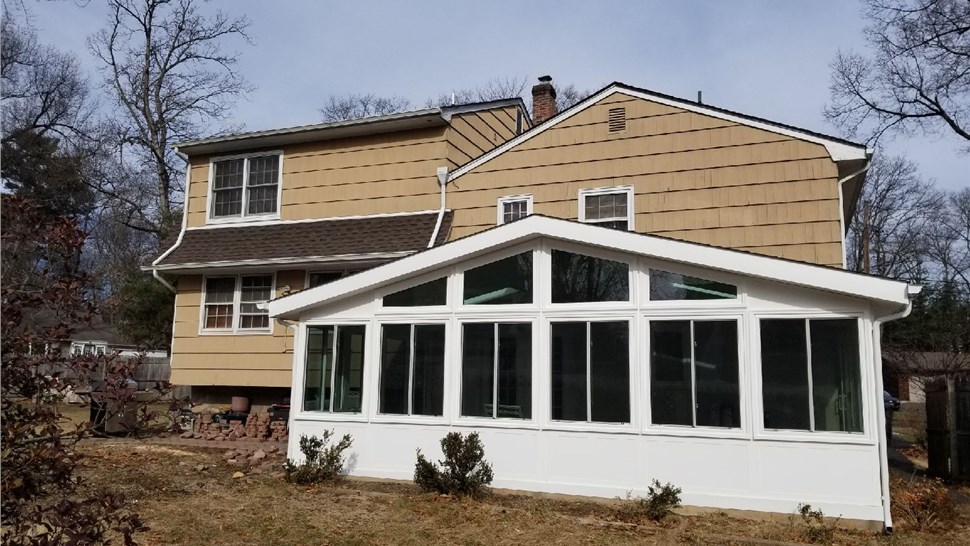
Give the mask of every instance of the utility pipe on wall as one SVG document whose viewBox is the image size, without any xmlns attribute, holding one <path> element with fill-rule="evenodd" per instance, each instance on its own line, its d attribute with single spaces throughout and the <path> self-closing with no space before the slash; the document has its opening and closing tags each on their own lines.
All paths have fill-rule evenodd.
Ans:
<svg viewBox="0 0 970 546">
<path fill-rule="evenodd" d="M 440 207 L 435 226 L 431 237 L 427 246 L 427 248 L 433 247 L 438 236 L 446 209 L 446 187 L 448 180 L 448 167 L 437 167 L 437 176 L 440 188 Z"/>
<path fill-rule="evenodd" d="M 859 170 L 839 180 L 837 185 L 838 189 L 839 210 L 842 246 L 842 267 L 847 268 L 846 237 L 848 227 L 846 223 L 844 207 L 844 200 L 843 187 L 844 183 L 857 177 L 867 172 L 871 166 L 871 160 L 872 154 L 867 151 L 867 157 L 865 165 Z"/>
<path fill-rule="evenodd" d="M 886 431 L 885 403 L 883 397 L 884 386 L 882 375 L 881 326 L 885 323 L 907 317 L 911 312 L 913 298 L 920 293 L 922 287 L 917 285 L 911 285 L 906 288 L 909 301 L 903 309 L 895 313 L 877 318 L 872 323 L 872 334 L 874 361 L 874 373 L 876 385 L 877 401 L 877 439 L 884 518 L 884 527 L 886 534 L 892 534 L 892 520 L 890 498 L 890 486 L 888 462 L 888 448 L 889 440 Z"/>
<path fill-rule="evenodd" d="M 186 172 L 184 182 L 183 215 L 179 234 L 174 244 L 155 260 L 150 265 L 155 266 L 177 248 L 181 244 L 187 225 L 187 217 L 189 198 L 189 190 L 191 171 L 191 166 L 188 156 L 178 151 L 178 149 L 174 148 L 175 153 L 186 162 Z M 173 285 L 160 276 L 157 270 L 153 267 L 152 271 L 153 277 L 169 289 L 173 294 L 178 292 Z"/>
</svg>

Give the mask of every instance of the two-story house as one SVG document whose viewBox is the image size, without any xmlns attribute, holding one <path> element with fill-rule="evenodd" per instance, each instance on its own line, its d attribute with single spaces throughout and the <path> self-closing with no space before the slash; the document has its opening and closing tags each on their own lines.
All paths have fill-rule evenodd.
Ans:
<svg viewBox="0 0 970 546">
<path fill-rule="evenodd" d="M 298 438 L 330 429 L 354 435 L 354 474 L 405 479 L 414 471 L 414 448 L 433 453 L 444 430 L 480 431 L 500 487 L 611 497 L 644 492 L 654 478 L 682 486 L 686 505 L 789 513 L 802 501 L 834 514 L 891 527 L 881 377 L 880 324 L 907 315 L 918 286 L 844 271 L 844 235 L 872 153 L 865 146 L 770 121 L 616 83 L 562 112 L 555 112 L 555 90 L 547 77 L 534 87 L 531 124 L 517 100 L 421 111 L 339 124 L 256 133 L 182 144 L 190 165 L 185 224 L 178 241 L 152 264 L 156 272 L 178 275 L 172 381 L 223 396 L 258 387 L 290 387 L 290 451 L 296 457 Z"/>
<path fill-rule="evenodd" d="M 271 320 L 257 305 L 277 296 L 311 287 L 412 253 L 448 239 L 453 219 L 451 211 L 441 212 L 441 191 L 436 173 L 439 167 L 454 169 L 532 127 L 522 99 L 515 99 L 428 109 L 358 120 L 241 134 L 179 144 L 177 150 L 188 156 L 183 224 L 177 240 L 149 266 L 161 280 L 177 289 L 172 346 L 172 383 L 193 386 L 192 395 L 197 400 L 225 401 L 235 394 L 244 394 L 261 404 L 278 402 L 289 394 L 293 338 L 289 327 Z"/>
</svg>

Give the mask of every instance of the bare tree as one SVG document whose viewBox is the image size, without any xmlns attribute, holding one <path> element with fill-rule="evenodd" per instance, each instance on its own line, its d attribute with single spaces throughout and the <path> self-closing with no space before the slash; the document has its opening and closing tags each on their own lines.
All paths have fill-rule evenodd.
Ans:
<svg viewBox="0 0 970 546">
<path fill-rule="evenodd" d="M 319 109 L 323 122 L 333 122 L 359 119 L 376 116 L 381 116 L 408 110 L 412 104 L 408 99 L 394 96 L 388 97 L 379 96 L 373 93 L 366 94 L 351 94 L 344 96 L 331 95 L 326 105 Z"/>
<path fill-rule="evenodd" d="M 885 134 L 908 133 L 919 130 L 927 134 L 951 133 L 970 141 L 970 3 L 965 0 L 866 0 L 865 16 L 868 22 L 864 35 L 872 51 L 871 57 L 852 52 L 840 52 L 832 64 L 831 103 L 825 108 L 825 115 L 851 136 L 859 136 L 873 142 Z"/>
<path fill-rule="evenodd" d="M 85 136 L 88 123 L 96 107 L 76 57 L 38 43 L 34 33 L 18 24 L 17 20 L 4 4 L 2 21 L 0 21 L 0 69 L 3 91 L 0 101 L 2 112 L 3 144 L 8 145 L 22 138 L 26 132 L 36 136 L 75 141 Z"/>
<path fill-rule="evenodd" d="M 426 99 L 426 106 L 431 107 L 482 102 L 521 97 L 526 90 L 528 81 L 527 77 L 513 76 L 506 76 L 492 78 L 480 86 L 473 88 L 457 89 L 447 93 L 442 93 L 438 97 Z"/>
<path fill-rule="evenodd" d="M 593 94 L 591 90 L 578 90 L 574 84 L 569 84 L 557 90 L 557 95 L 556 99 L 557 111 L 561 112 L 584 100 Z"/>
<path fill-rule="evenodd" d="M 921 179 L 914 163 L 903 157 L 886 157 L 875 155 L 859 200 L 859 207 L 847 235 L 847 265 L 850 269 L 892 278 L 911 280 L 922 276 L 929 260 L 927 253 L 932 228 L 944 205 L 944 195 L 930 183 Z"/>
<path fill-rule="evenodd" d="M 111 13 L 104 29 L 89 38 L 89 47 L 102 64 L 107 83 L 120 110 L 114 129 L 121 146 L 131 151 L 153 170 L 151 187 L 139 188 L 151 197 L 152 205 L 147 214 L 135 211 L 143 204 L 125 199 L 114 189 L 111 194 L 124 206 L 131 210 L 132 221 L 128 226 L 164 237 L 177 220 L 171 204 L 183 190 L 178 164 L 169 146 L 175 142 L 199 137 L 204 131 L 211 132 L 211 122 L 225 121 L 235 100 L 249 91 L 250 87 L 236 69 L 238 54 L 223 51 L 223 41 L 232 38 L 250 39 L 246 32 L 250 22 L 245 17 L 231 18 L 220 11 L 209 18 L 198 12 L 195 0 L 108 0 Z"/>
<path fill-rule="evenodd" d="M 928 252 L 937 269 L 937 274 L 941 282 L 951 284 L 953 288 L 965 301 L 970 302 L 970 188 L 965 188 L 948 196 L 943 213 L 933 219 L 932 237 L 928 246 Z"/>
</svg>

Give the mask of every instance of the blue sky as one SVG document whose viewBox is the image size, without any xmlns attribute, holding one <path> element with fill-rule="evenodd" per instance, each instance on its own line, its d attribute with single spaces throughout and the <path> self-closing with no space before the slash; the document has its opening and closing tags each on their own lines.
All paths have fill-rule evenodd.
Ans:
<svg viewBox="0 0 970 546">
<path fill-rule="evenodd" d="M 239 69 L 257 89 L 237 106 L 234 122 L 253 130 L 318 122 L 318 109 L 330 94 L 371 92 L 408 97 L 419 107 L 430 96 L 478 85 L 494 77 L 552 75 L 555 83 L 594 90 L 614 80 L 690 99 L 701 89 L 706 103 L 837 136 L 838 132 L 820 114 L 828 98 L 829 64 L 839 49 L 863 49 L 861 7 L 851 0 L 791 1 L 688 1 L 676 2 L 562 1 L 558 2 L 361 1 L 348 2 L 224 0 L 208 3 L 203 9 L 249 16 L 254 47 L 239 41 L 225 44 L 242 55 Z M 43 42 L 75 52 L 97 83 L 96 65 L 86 49 L 85 37 L 101 27 L 108 12 L 101 1 L 26 1 L 32 22 Z M 960 153 L 961 140 L 954 136 L 935 138 L 920 136 L 887 143 L 882 153 L 905 154 L 919 164 L 922 174 L 948 190 L 970 186 L 970 155 Z"/>
</svg>

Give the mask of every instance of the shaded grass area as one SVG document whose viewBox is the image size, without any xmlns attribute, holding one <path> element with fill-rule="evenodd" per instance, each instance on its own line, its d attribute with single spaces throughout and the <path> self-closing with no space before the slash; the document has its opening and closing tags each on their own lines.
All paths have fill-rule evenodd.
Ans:
<svg viewBox="0 0 970 546">
<path fill-rule="evenodd" d="M 698 516 L 673 516 L 660 523 L 631 521 L 622 503 L 502 494 L 494 494 L 481 501 L 459 500 L 422 493 L 411 484 L 349 480 L 335 486 L 295 486 L 282 481 L 281 455 L 270 456 L 259 473 L 225 463 L 218 450 L 161 446 L 107 440 L 91 442 L 81 447 L 86 456 L 83 473 L 97 490 L 124 494 L 151 529 L 138 540 L 144 544 L 340 544 L 344 545 L 387 544 L 765 544 L 808 541 L 803 527 L 782 522 L 739 519 L 720 513 Z M 836 544 L 892 544 L 905 545 L 970 544 L 965 511 L 961 522 L 936 534 L 912 532 L 901 528 L 892 538 L 862 531 L 836 530 L 832 542 Z M 242 479 L 231 478 L 238 469 L 247 473 Z"/>
</svg>

